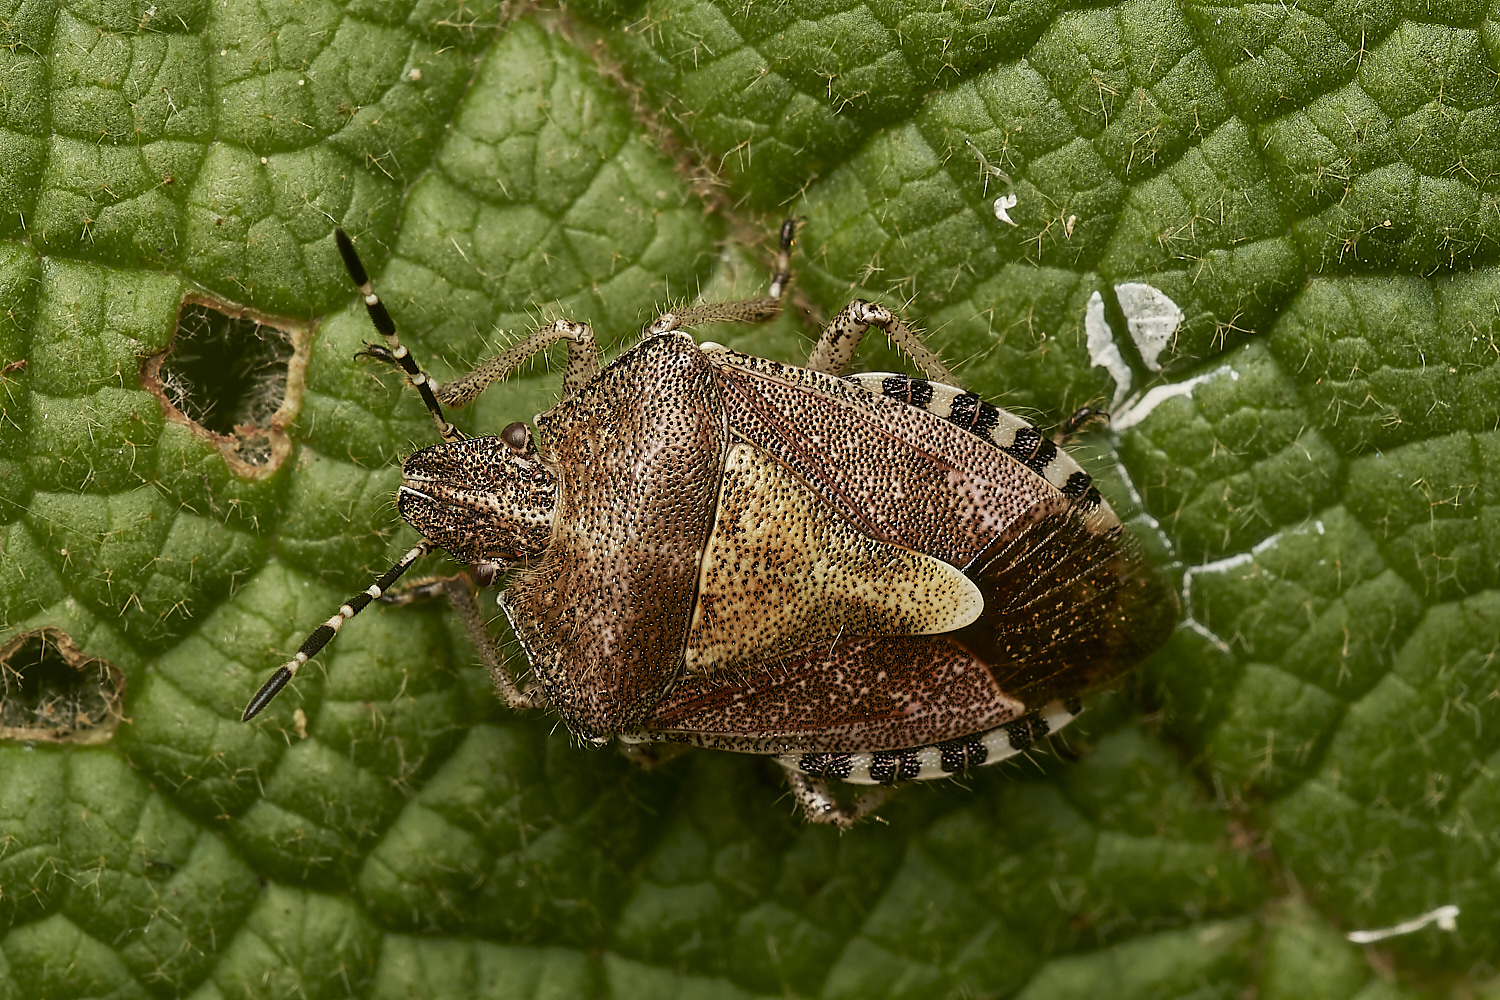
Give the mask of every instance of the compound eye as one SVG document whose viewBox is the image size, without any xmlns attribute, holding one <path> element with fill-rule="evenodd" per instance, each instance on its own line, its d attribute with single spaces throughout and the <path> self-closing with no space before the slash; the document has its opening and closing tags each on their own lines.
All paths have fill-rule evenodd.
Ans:
<svg viewBox="0 0 1500 1000">
<path fill-rule="evenodd" d="M 501 432 L 500 437 L 504 444 L 514 452 L 523 453 L 527 450 L 530 443 L 530 436 L 529 431 L 525 424 L 520 422 L 513 422 L 505 427 Z"/>
</svg>

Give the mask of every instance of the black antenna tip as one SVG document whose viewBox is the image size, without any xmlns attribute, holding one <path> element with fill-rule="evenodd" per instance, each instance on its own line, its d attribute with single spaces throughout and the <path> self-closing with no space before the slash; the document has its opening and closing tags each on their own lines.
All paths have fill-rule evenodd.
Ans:
<svg viewBox="0 0 1500 1000">
<path fill-rule="evenodd" d="M 356 285 L 362 287 L 368 283 L 368 276 L 350 238 L 342 228 L 336 228 L 334 232 L 336 243 L 346 269 Z"/>
<path fill-rule="evenodd" d="M 261 712 L 289 683 L 293 675 L 291 670 L 287 666 L 282 666 L 275 672 L 251 699 L 242 716 L 242 721 L 248 722 Z"/>
</svg>

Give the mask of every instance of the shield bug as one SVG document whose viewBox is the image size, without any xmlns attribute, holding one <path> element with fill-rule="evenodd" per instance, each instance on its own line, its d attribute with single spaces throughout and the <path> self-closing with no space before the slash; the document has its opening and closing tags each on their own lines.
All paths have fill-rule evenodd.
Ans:
<svg viewBox="0 0 1500 1000">
<path fill-rule="evenodd" d="M 809 819 L 847 827 L 879 805 L 895 782 L 938 778 L 1022 752 L 1078 715 L 1080 694 L 1125 672 L 1163 643 L 1176 618 L 1176 596 L 1149 567 L 1085 472 L 1036 427 L 960 388 L 943 364 L 899 318 L 880 305 L 855 300 L 832 318 L 802 369 L 693 341 L 682 329 L 709 322 L 761 322 L 777 314 L 789 282 L 794 222 L 782 225 L 776 273 L 766 298 L 688 307 L 656 318 L 635 346 L 601 369 L 589 325 L 560 319 L 460 379 L 438 387 L 412 361 L 346 234 L 336 233 L 340 253 L 384 342 L 361 352 L 400 367 L 425 402 L 444 440 L 405 459 L 397 504 L 423 541 L 313 633 L 251 700 L 243 717 L 253 718 L 351 617 L 379 597 L 421 556 L 441 548 L 466 571 L 424 587 L 450 595 L 506 703 L 517 708 L 550 708 L 584 742 L 688 745 L 774 756 Z M 558 340 L 568 344 L 563 396 L 554 408 L 495 437 L 464 438 L 444 417 L 443 406 L 462 407 L 533 354 Z M 507 669 L 476 607 L 472 587 L 495 584 L 532 676 L 524 685 Z M 870 326 L 885 332 L 926 377 L 884 372 L 839 376 Z M 830 779 L 876 787 L 841 807 L 827 785 Z"/>
</svg>

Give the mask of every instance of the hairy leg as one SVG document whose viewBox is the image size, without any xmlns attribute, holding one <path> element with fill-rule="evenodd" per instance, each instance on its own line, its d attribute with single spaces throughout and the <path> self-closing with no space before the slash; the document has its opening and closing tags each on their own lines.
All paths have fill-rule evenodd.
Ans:
<svg viewBox="0 0 1500 1000">
<path fill-rule="evenodd" d="M 938 356 L 924 345 L 919 335 L 884 306 L 863 300 L 853 300 L 835 315 L 821 335 L 810 356 L 807 368 L 837 376 L 849 365 L 860 341 L 872 325 L 884 332 L 896 346 L 906 354 L 929 379 L 949 385 L 960 385 Z"/>
<path fill-rule="evenodd" d="M 642 331 L 642 339 L 680 329 L 708 323 L 726 322 L 756 324 L 769 321 L 780 314 L 782 303 L 791 281 L 790 262 L 797 220 L 789 218 L 782 223 L 779 235 L 780 247 L 775 270 L 767 296 L 730 302 L 698 304 L 662 314 Z"/>
<path fill-rule="evenodd" d="M 600 368 L 597 348 L 590 324 L 559 319 L 535 331 L 517 345 L 486 361 L 467 374 L 442 386 L 437 397 L 445 404 L 457 408 L 467 405 L 489 386 L 509 374 L 533 356 L 559 340 L 568 344 L 568 358 L 564 378 L 564 390 L 571 393 L 579 390 L 599 374 Z"/>
<path fill-rule="evenodd" d="M 506 667 L 501 652 L 477 606 L 474 596 L 472 581 L 466 571 L 443 580 L 443 591 L 458 614 L 482 662 L 490 673 L 499 697 L 513 710 L 548 708 L 548 701 L 540 688 L 533 685 L 521 686 Z"/>
<path fill-rule="evenodd" d="M 887 785 L 877 786 L 858 795 L 851 806 L 840 806 L 825 780 L 808 776 L 790 768 L 784 768 L 789 785 L 808 822 L 833 825 L 846 829 L 863 819 L 890 799 L 896 792 L 895 786 Z"/>
</svg>

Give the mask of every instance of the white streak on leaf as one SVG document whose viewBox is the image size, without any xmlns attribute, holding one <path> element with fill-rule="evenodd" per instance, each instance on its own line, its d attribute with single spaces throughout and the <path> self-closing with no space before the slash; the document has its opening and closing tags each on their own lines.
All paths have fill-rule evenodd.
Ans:
<svg viewBox="0 0 1500 1000">
<path fill-rule="evenodd" d="M 1161 353 L 1171 342 L 1184 319 L 1184 313 L 1170 297 L 1150 284 L 1132 282 L 1115 285 L 1117 299 L 1126 318 L 1130 333 L 1145 365 L 1152 371 L 1159 371 L 1161 366 L 1158 360 Z"/>
<path fill-rule="evenodd" d="M 1186 568 L 1183 575 L 1181 589 L 1181 601 L 1184 612 L 1183 624 L 1206 638 L 1224 653 L 1231 653 L 1231 647 L 1222 637 L 1196 618 L 1194 613 L 1193 584 L 1197 575 L 1207 573 L 1226 573 L 1254 562 L 1256 556 L 1279 542 L 1281 535 L 1276 533 L 1263 540 L 1249 551 L 1237 553 L 1210 562 Z"/>
<path fill-rule="evenodd" d="M 1157 406 L 1171 398 L 1190 395 L 1197 386 L 1226 374 L 1235 381 L 1240 377 L 1228 364 L 1211 371 L 1176 383 L 1156 386 L 1147 392 L 1137 401 L 1114 414 L 1110 423 L 1110 430 L 1119 433 L 1143 421 Z"/>
<path fill-rule="evenodd" d="M 1296 535 L 1311 530 L 1320 535 L 1325 533 L 1324 523 L 1319 519 L 1287 529 L 1285 532 L 1276 532 L 1258 542 L 1247 551 L 1240 552 L 1185 569 L 1182 577 L 1181 600 L 1185 613 L 1183 624 L 1206 638 L 1222 651 L 1227 653 L 1231 652 L 1230 644 L 1194 616 L 1193 586 L 1196 578 L 1201 574 L 1226 573 L 1252 563 L 1262 554 L 1278 545 L 1286 534 Z"/>
<path fill-rule="evenodd" d="M 1129 391 L 1132 383 L 1132 373 L 1114 340 L 1112 331 L 1105 317 L 1102 295 L 1096 290 L 1087 302 L 1085 321 L 1087 344 L 1092 366 L 1105 368 L 1115 381 L 1116 387 L 1110 406 L 1112 412 L 1116 410 Z"/>
<path fill-rule="evenodd" d="M 1448 904 L 1412 919 L 1387 928 L 1351 931 L 1345 935 L 1348 940 L 1357 944 L 1367 944 L 1393 937 L 1413 933 L 1434 923 L 1443 931 L 1456 932 L 1456 919 L 1460 912 L 1458 905 Z"/>
</svg>

